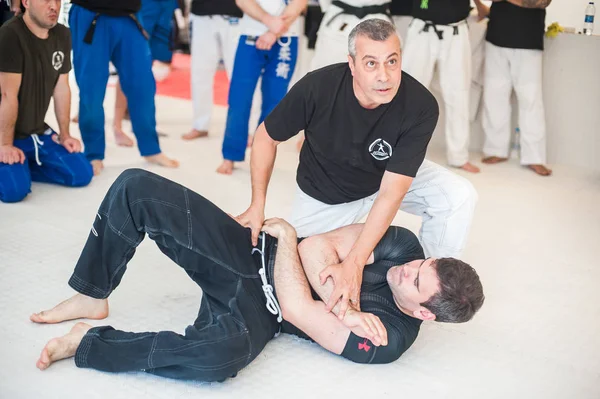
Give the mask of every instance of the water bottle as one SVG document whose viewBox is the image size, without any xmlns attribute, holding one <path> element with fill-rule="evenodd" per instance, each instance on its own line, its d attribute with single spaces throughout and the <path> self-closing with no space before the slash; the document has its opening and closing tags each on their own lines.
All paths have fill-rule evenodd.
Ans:
<svg viewBox="0 0 600 399">
<path fill-rule="evenodd" d="M 594 22 L 595 10 L 594 2 L 589 2 L 588 6 L 586 8 L 586 12 L 584 26 L 583 33 L 587 35 L 592 35 L 594 26 Z"/>
<path fill-rule="evenodd" d="M 520 128 L 516 126 L 514 137 L 513 136 L 513 141 L 511 147 L 511 158 L 519 158 L 520 154 Z"/>
</svg>

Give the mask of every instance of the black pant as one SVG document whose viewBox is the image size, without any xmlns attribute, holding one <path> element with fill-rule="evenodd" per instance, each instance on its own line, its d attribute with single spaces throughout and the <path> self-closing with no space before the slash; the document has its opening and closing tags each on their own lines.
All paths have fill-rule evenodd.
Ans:
<svg viewBox="0 0 600 399">
<path fill-rule="evenodd" d="M 77 366 L 112 372 L 121 372 L 139 370 L 166 377 L 204 381 L 221 381 L 236 374 L 256 357 L 278 330 L 277 318 L 268 312 L 258 271 L 260 263 L 259 253 L 251 254 L 252 248 L 249 229 L 245 229 L 208 200 L 180 185 L 144 170 L 127 170 L 121 174 L 109 190 L 101 205 L 92 229 L 69 283 L 78 292 L 96 298 L 106 298 L 117 287 L 136 248 L 147 234 L 154 240 L 162 252 L 183 268 L 202 289 L 203 293 L 199 314 L 193 325 L 187 327 L 184 336 L 169 331 L 140 333 L 118 331 L 109 326 L 92 328 L 84 337 L 76 353 L 75 360 Z"/>
</svg>

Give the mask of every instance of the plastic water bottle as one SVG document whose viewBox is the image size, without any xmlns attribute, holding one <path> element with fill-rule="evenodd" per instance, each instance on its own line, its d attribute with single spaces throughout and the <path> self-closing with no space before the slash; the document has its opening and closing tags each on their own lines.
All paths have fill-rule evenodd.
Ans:
<svg viewBox="0 0 600 399">
<path fill-rule="evenodd" d="M 586 12 L 584 26 L 583 33 L 587 35 L 592 35 L 594 26 L 595 9 L 594 2 L 589 2 L 588 6 L 586 8 Z"/>
<path fill-rule="evenodd" d="M 514 137 L 513 136 L 513 141 L 511 147 L 511 158 L 519 158 L 520 154 L 520 128 L 516 126 Z"/>
</svg>

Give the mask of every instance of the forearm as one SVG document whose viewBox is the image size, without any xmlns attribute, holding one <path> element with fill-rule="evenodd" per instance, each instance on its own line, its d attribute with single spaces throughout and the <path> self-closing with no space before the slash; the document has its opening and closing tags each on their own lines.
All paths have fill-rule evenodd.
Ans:
<svg viewBox="0 0 600 399">
<path fill-rule="evenodd" d="M 68 85 L 64 86 L 64 85 L 56 88 L 53 95 L 54 101 L 54 107 L 56 118 L 58 122 L 60 135 L 64 137 L 70 137 L 70 116 L 71 94 L 70 89 Z"/>
<path fill-rule="evenodd" d="M 283 14 L 284 16 L 289 17 L 291 21 L 293 21 L 306 9 L 307 5 L 307 0 L 292 0 L 287 6 L 284 11 Z"/>
<path fill-rule="evenodd" d="M 14 145 L 15 126 L 18 115 L 18 107 L 19 103 L 17 97 L 6 96 L 4 93 L 0 102 L 0 145 Z"/>
<path fill-rule="evenodd" d="M 550 4 L 552 0 L 505 0 L 508 2 L 523 8 L 534 8 L 543 9 L 547 8 Z"/>
<path fill-rule="evenodd" d="M 251 176 L 252 196 L 251 205 L 258 207 L 264 210 L 268 185 L 271 177 L 277 152 L 277 143 L 270 139 L 263 122 L 257 129 L 252 147 L 251 158 Z"/>
<path fill-rule="evenodd" d="M 256 20 L 266 24 L 266 22 L 271 15 L 264 10 L 255 0 L 236 0 L 237 5 L 243 12 L 251 17 Z"/>
</svg>

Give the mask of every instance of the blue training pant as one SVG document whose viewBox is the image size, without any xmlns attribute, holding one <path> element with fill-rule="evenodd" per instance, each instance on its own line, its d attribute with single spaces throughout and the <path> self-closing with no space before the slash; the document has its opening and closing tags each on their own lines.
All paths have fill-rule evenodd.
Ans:
<svg viewBox="0 0 600 399">
<path fill-rule="evenodd" d="M 266 117 L 285 96 L 296 65 L 298 48 L 298 37 L 283 37 L 268 51 L 256 49 L 254 38 L 242 35 L 239 40 L 232 75 L 228 100 L 229 106 L 222 152 L 224 159 L 234 161 L 244 161 L 247 143 L 249 122 L 252 104 L 253 96 L 258 80 L 262 76 L 261 90 L 262 94 L 262 106 L 259 124 L 263 122 Z"/>
<path fill-rule="evenodd" d="M 152 58 L 162 62 L 171 63 L 173 54 L 172 50 L 173 18 L 173 14 L 178 5 L 176 0 L 142 0 L 142 4 L 140 12 L 141 22 L 144 28 L 150 36 L 150 46 Z"/>
<path fill-rule="evenodd" d="M 101 15 L 97 20 L 95 31 L 91 44 L 84 43 L 84 38 L 94 18 L 95 13 L 73 3 L 69 16 L 73 47 L 73 61 L 76 80 L 80 90 L 79 125 L 81 134 L 85 147 L 85 155 L 90 160 L 103 160 L 105 153 L 105 118 L 103 105 L 109 74 L 109 62 L 112 61 L 118 71 L 120 83 L 127 100 L 133 131 L 137 139 L 139 151 L 143 157 L 161 153 L 156 127 L 155 102 L 156 85 L 152 71 L 152 60 L 149 46 L 147 41 L 132 18 L 128 16 L 116 17 Z"/>
<path fill-rule="evenodd" d="M 70 153 L 61 145 L 55 142 L 52 137 L 56 133 L 49 128 L 47 134 L 34 135 L 25 139 L 14 140 L 14 146 L 20 149 L 24 152 L 26 159 L 24 164 L 19 163 L 10 165 L 5 163 L 0 163 L 0 202 L 18 202 L 24 199 L 31 190 L 32 181 L 58 184 L 71 187 L 81 187 L 89 184 L 93 176 L 92 166 L 82 153 Z"/>
</svg>

